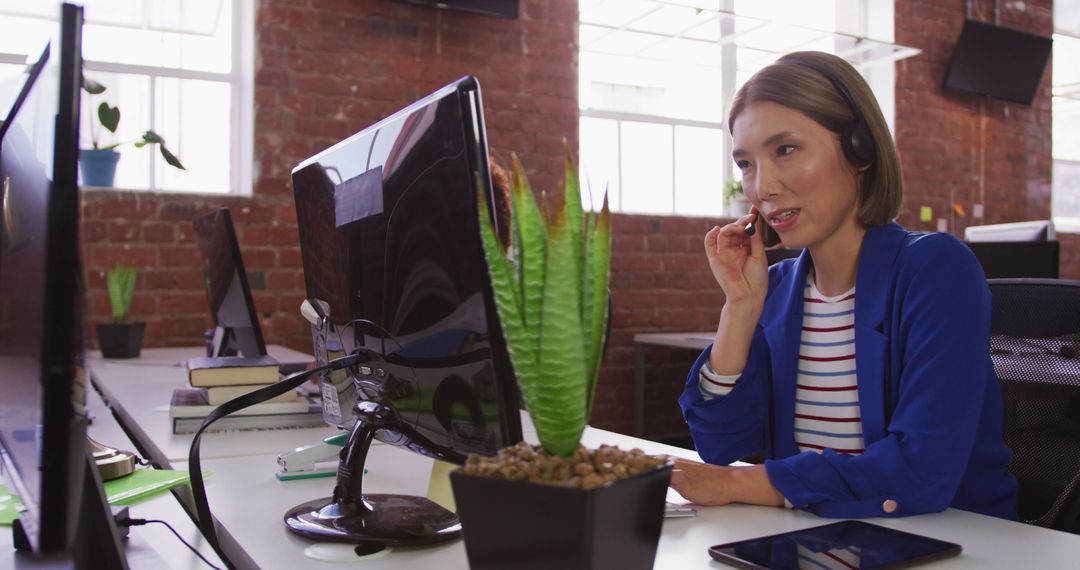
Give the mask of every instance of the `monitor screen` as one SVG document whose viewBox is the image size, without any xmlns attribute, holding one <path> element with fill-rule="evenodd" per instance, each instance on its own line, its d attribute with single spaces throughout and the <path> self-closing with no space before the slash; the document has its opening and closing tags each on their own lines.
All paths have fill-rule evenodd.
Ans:
<svg viewBox="0 0 1080 570">
<path fill-rule="evenodd" d="M 42 475 L 39 462 L 43 449 L 42 439 L 44 386 L 42 381 L 46 264 L 46 232 L 48 228 L 48 203 L 53 175 L 54 130 L 48 119 L 55 115 L 57 107 L 57 80 L 56 59 L 47 47 L 38 63 L 28 67 L 27 82 L 5 123 L 4 135 L 0 143 L 0 180 L 2 184 L 0 251 L 0 367 L 4 396 L 0 400 L 0 442 L 9 483 L 25 501 L 27 526 L 36 525 L 40 518 Z M 27 529 L 32 537 L 38 535 L 37 528 Z"/>
<path fill-rule="evenodd" d="M 233 356 L 238 354 L 250 358 L 266 355 L 267 353 L 229 208 L 222 208 L 194 220 L 195 231 L 202 259 L 204 282 L 211 314 L 215 325 L 213 337 L 208 347 L 209 356 Z"/>
<path fill-rule="evenodd" d="M 352 427 L 351 408 L 358 399 L 388 403 L 423 441 L 384 429 L 375 437 L 422 453 L 460 461 L 470 452 L 492 455 L 500 448 L 521 441 L 518 392 L 497 321 L 478 225 L 478 196 L 491 197 L 479 88 L 475 78 L 466 77 L 302 163 L 292 172 L 307 298 L 327 315 L 325 326 L 313 328 L 316 359 L 321 361 L 362 348 L 380 354 L 383 376 L 357 374 L 353 379 L 326 377 L 321 381 L 325 418 L 334 425 Z"/>
<path fill-rule="evenodd" d="M 954 50 L 944 83 L 944 88 L 986 95 L 1014 102 L 1030 105 L 1035 95 L 1051 52 L 1052 42 L 1049 38 L 973 20 L 966 20 Z"/>
</svg>

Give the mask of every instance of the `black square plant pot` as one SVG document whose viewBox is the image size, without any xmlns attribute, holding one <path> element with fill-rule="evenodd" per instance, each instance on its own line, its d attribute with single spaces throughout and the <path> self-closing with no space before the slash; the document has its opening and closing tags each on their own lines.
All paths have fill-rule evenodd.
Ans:
<svg viewBox="0 0 1080 570">
<path fill-rule="evenodd" d="M 468 559 L 472 570 L 500 569 L 621 570 L 652 569 L 662 527 L 665 501 L 672 468 L 667 465 L 656 470 L 619 481 L 609 486 L 586 490 L 472 476 L 457 472 L 450 474 L 458 514 L 461 520 Z"/>
<path fill-rule="evenodd" d="M 145 323 L 140 322 L 136 323 L 111 323 L 97 324 L 96 328 L 99 344 L 104 358 L 134 358 L 139 356 L 145 332 Z"/>
</svg>

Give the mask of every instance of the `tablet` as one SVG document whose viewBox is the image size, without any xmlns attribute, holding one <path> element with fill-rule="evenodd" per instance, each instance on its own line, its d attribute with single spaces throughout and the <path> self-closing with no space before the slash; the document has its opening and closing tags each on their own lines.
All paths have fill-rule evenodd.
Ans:
<svg viewBox="0 0 1080 570">
<path fill-rule="evenodd" d="M 849 520 L 791 532 L 714 546 L 709 549 L 709 554 L 716 560 L 736 567 L 750 569 L 798 569 L 802 568 L 829 569 L 887 569 L 907 567 L 960 554 L 962 548 L 957 544 L 892 529 L 861 521 Z"/>
</svg>

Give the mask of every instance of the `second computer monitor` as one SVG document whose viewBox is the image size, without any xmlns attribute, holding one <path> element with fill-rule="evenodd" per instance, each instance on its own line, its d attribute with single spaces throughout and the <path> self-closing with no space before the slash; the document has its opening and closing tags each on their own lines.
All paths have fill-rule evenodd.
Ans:
<svg viewBox="0 0 1080 570">
<path fill-rule="evenodd" d="M 247 357 L 259 357 L 267 353 L 229 209 L 223 208 L 199 218 L 194 222 L 198 244 L 201 252 L 205 287 L 215 328 L 208 346 L 208 356 L 229 356 L 238 354 Z"/>
</svg>

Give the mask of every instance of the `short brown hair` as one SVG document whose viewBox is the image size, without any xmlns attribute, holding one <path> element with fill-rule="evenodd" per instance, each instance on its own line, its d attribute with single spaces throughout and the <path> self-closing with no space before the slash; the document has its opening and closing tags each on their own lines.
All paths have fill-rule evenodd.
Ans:
<svg viewBox="0 0 1080 570">
<path fill-rule="evenodd" d="M 840 134 L 855 121 L 854 111 L 831 81 L 836 80 L 846 88 L 869 130 L 875 149 L 875 158 L 860 177 L 858 193 L 858 220 L 869 227 L 888 224 L 899 212 L 903 194 L 899 158 L 885 119 L 869 86 L 856 69 L 840 57 L 822 52 L 804 51 L 788 54 L 754 74 L 736 93 L 729 112 L 728 126 L 733 135 L 735 120 L 751 103 L 770 102 L 801 112 L 828 130 Z M 765 231 L 766 245 L 773 245 L 780 240 L 770 228 Z M 820 70 L 828 71 L 831 79 Z"/>
</svg>

